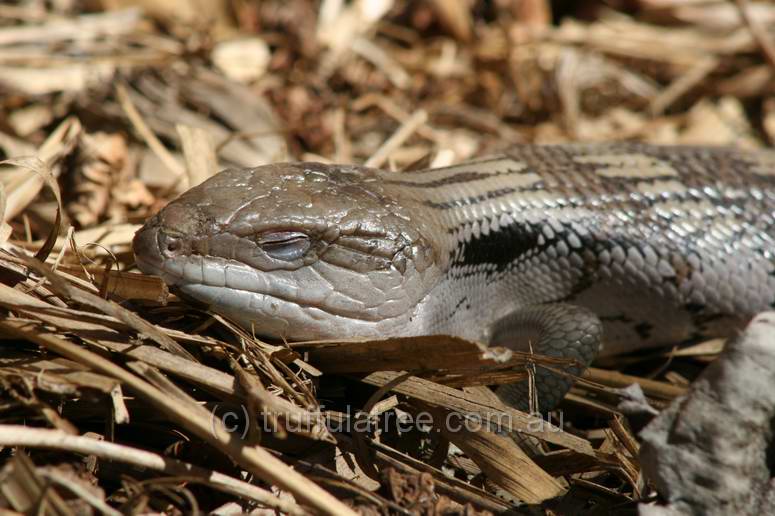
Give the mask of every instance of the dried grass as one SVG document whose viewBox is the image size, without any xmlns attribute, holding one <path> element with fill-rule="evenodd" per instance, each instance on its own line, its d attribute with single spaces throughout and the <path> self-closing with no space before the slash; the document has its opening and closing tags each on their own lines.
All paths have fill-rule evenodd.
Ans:
<svg viewBox="0 0 775 516">
<path fill-rule="evenodd" d="M 0 148 L 5 158 L 1 181 L 0 324 L 0 505 L 19 511 L 183 512 L 264 508 L 289 513 L 503 513 L 515 498 L 564 515 L 593 504 L 601 511 L 630 507 L 651 493 L 639 477 L 638 444 L 627 421 L 616 410 L 622 387 L 636 381 L 656 407 L 679 395 L 692 375 L 721 348 L 718 343 L 615 360 L 611 370 L 591 369 L 565 400 L 561 419 L 542 424 L 503 404 L 482 386 L 524 379 L 530 366 L 561 368 L 568 364 L 445 337 L 346 342 L 268 343 L 170 294 L 161 281 L 134 272 L 130 241 L 142 221 L 181 192 L 227 166 L 251 166 L 286 159 L 356 162 L 397 170 L 449 164 L 514 143 L 634 139 L 663 144 L 713 143 L 755 148 L 775 139 L 773 25 L 775 6 L 767 2 L 666 0 L 554 3 L 556 24 L 546 0 L 397 2 L 391 0 L 246 2 L 241 0 L 159 2 L 104 0 L 97 12 L 79 12 L 75 2 L 17 2 L 0 4 L 0 117 Z M 374 432 L 372 425 L 421 417 L 477 422 L 454 433 L 442 425 L 414 425 L 408 433 Z M 505 431 L 538 438 L 537 454 L 526 454 Z M 216 423 L 226 413 L 242 423 L 231 433 Z"/>
</svg>

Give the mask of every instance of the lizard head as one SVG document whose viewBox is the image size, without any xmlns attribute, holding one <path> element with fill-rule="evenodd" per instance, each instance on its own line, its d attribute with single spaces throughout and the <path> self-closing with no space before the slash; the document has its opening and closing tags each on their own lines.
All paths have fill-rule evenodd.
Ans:
<svg viewBox="0 0 775 516">
<path fill-rule="evenodd" d="M 296 340 L 397 334 L 415 322 L 422 301 L 441 276 L 440 254 L 418 204 L 410 199 L 401 199 L 386 190 L 379 171 L 362 167 L 308 163 L 281 163 L 249 169 L 227 169 L 181 195 L 144 224 L 134 237 L 133 248 L 139 269 L 146 273 L 159 275 L 171 286 L 260 335 Z"/>
</svg>

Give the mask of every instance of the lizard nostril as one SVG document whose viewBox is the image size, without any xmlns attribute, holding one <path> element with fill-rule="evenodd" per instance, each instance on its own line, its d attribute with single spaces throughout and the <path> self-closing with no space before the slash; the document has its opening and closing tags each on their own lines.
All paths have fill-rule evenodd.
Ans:
<svg viewBox="0 0 775 516">
<path fill-rule="evenodd" d="M 166 250 L 173 253 L 177 251 L 182 247 L 181 242 L 177 239 L 169 239 L 166 244 Z"/>
<path fill-rule="evenodd" d="M 160 249 L 164 255 L 170 257 L 178 255 L 184 251 L 185 246 L 182 238 L 166 234 L 162 234 L 160 237 Z"/>
</svg>

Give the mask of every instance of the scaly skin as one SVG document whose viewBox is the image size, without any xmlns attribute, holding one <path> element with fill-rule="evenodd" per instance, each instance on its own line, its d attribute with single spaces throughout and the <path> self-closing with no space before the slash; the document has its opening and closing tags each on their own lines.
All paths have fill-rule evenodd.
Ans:
<svg viewBox="0 0 775 516">
<path fill-rule="evenodd" d="M 708 147 L 666 147 L 623 143 L 596 145 L 519 146 L 497 156 L 440 169 L 394 174 L 362 167 L 312 163 L 276 164 L 252 169 L 226 170 L 182 195 L 154 217 L 136 235 L 134 245 L 138 266 L 258 333 L 292 340 L 326 338 L 444 334 L 523 347 L 529 339 L 535 352 L 574 357 L 586 365 L 599 350 L 601 321 L 605 354 L 612 354 L 704 336 L 726 336 L 775 301 L 774 257 L 775 154 Z M 569 384 L 545 378 L 541 400 L 551 406 Z"/>
</svg>

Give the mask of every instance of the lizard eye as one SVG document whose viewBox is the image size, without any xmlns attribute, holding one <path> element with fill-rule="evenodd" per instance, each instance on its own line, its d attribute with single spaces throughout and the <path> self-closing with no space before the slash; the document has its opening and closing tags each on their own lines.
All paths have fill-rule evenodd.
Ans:
<svg viewBox="0 0 775 516">
<path fill-rule="evenodd" d="M 309 236 L 303 233 L 290 231 L 265 233 L 259 236 L 257 242 L 258 246 L 271 257 L 279 260 L 292 261 L 299 259 L 307 252 L 311 245 Z"/>
</svg>

